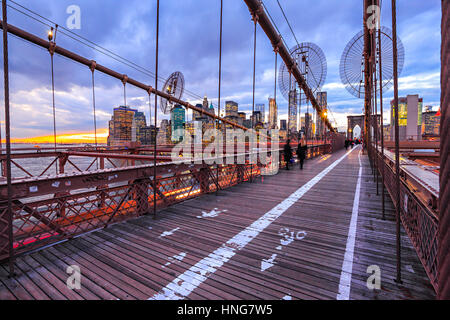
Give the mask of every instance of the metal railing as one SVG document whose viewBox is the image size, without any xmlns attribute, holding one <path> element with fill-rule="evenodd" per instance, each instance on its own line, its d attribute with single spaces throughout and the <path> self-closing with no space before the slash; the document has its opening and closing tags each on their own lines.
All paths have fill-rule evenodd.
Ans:
<svg viewBox="0 0 450 320">
<path fill-rule="evenodd" d="M 274 164 L 249 164 L 250 153 L 246 153 L 245 164 L 208 165 L 204 163 L 198 164 L 181 164 L 173 162 L 166 162 L 157 164 L 157 178 L 155 183 L 153 176 L 153 164 L 128 166 L 120 168 L 101 169 L 95 172 L 83 171 L 44 177 L 36 177 L 13 180 L 12 214 L 13 252 L 9 252 L 10 243 L 6 241 L 0 242 L 0 261 L 5 261 L 11 257 L 26 253 L 95 230 L 107 227 L 108 225 L 136 217 L 153 213 L 153 205 L 155 200 L 158 210 L 195 197 L 230 187 L 243 182 L 250 181 L 261 174 L 261 169 Z M 317 145 L 308 147 L 307 159 L 332 151 L 330 145 Z M 7 210 L 7 187 L 5 182 L 0 182 L 0 212 Z M 281 151 L 280 158 L 272 161 L 279 161 L 278 166 L 283 167 L 285 163 Z"/>
<path fill-rule="evenodd" d="M 438 276 L 437 272 L 438 268 L 438 237 L 439 215 L 439 186 L 428 184 L 423 180 L 412 174 L 410 168 L 413 162 L 403 158 L 400 167 L 400 218 L 403 226 L 410 239 L 434 289 L 437 290 L 438 284 Z M 376 158 L 374 160 L 376 169 L 380 175 L 384 172 L 384 182 L 387 190 L 391 198 L 395 199 L 396 190 L 395 155 L 386 150 L 384 152 L 384 159 L 381 155 L 380 149 L 373 146 L 371 154 Z M 438 181 L 437 175 L 435 180 Z M 395 207 L 396 202 L 393 201 Z"/>
</svg>

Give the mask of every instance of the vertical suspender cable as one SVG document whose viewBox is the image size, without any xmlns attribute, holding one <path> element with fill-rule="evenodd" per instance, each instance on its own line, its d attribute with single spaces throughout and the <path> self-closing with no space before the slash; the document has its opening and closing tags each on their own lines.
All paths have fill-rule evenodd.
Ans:
<svg viewBox="0 0 450 320">
<path fill-rule="evenodd" d="M 92 71 L 92 85 L 93 103 L 93 107 L 94 125 L 94 134 L 95 144 L 96 148 L 98 146 L 97 131 L 96 114 L 96 110 L 95 93 L 95 86 L 94 71 Z"/>
<path fill-rule="evenodd" d="M 7 220 L 8 226 L 9 248 L 9 268 L 10 276 L 14 276 L 14 258 L 13 235 L 13 222 L 12 199 L 11 172 L 11 150 L 10 127 L 10 115 L 9 92 L 9 68 L 8 45 L 8 40 L 7 7 L 6 0 L 2 0 L 2 18 L 3 40 L 3 49 L 4 71 L 4 87 L 5 109 L 5 128 L 6 150 L 6 165 L 7 187 Z"/>
<path fill-rule="evenodd" d="M 307 106 L 307 113 L 305 115 L 305 124 L 306 140 L 306 146 L 308 146 L 308 142 L 309 128 L 310 121 L 309 108 L 309 102 L 307 98 L 306 102 Z"/>
<path fill-rule="evenodd" d="M 223 27 L 223 0 L 221 0 L 220 7 L 220 20 L 219 43 L 219 69 L 218 92 L 218 115 L 220 118 L 221 100 L 221 87 L 222 65 L 222 49 Z M 219 178 L 220 174 L 219 169 L 219 165 L 220 164 L 216 163 L 216 180 L 217 178 L 216 194 L 219 189 L 220 185 L 220 181 Z M 220 130 L 219 131 L 220 126 L 220 122 L 221 121 L 217 120 L 217 134 L 222 134 Z M 222 152 L 219 153 L 217 149 L 216 152 L 216 159 L 218 155 L 222 153 Z M 219 145 L 216 145 L 216 149 L 217 147 Z"/>
<path fill-rule="evenodd" d="M 274 79 L 275 77 L 274 92 L 274 100 L 275 108 L 277 105 L 276 99 L 277 95 L 277 62 L 278 52 L 278 48 L 275 48 L 275 74 Z M 270 116 L 270 101 L 269 104 L 269 125 L 271 121 Z M 271 127 L 270 129 L 272 129 Z"/>
<path fill-rule="evenodd" d="M 292 82 L 292 78 L 291 80 L 292 74 L 290 70 L 289 71 L 289 88 L 288 105 L 288 122 L 287 135 L 287 139 L 290 139 L 290 135 L 291 119 L 290 115 L 291 111 L 292 97 L 291 98 Z"/>
<path fill-rule="evenodd" d="M 374 38 L 374 42 L 375 44 L 373 53 L 375 62 L 373 68 L 374 68 L 373 72 L 374 76 L 374 97 L 375 105 L 374 103 L 375 109 L 375 131 L 374 129 L 375 135 L 375 153 L 374 151 L 375 159 L 376 182 L 376 194 L 379 195 L 379 171 L 378 167 L 379 161 L 378 138 L 379 140 L 378 133 L 378 106 L 377 95 L 378 97 L 377 88 L 378 88 L 377 83 L 377 74 L 376 70 L 377 62 L 377 51 L 376 38 L 376 34 L 375 32 Z"/>
<path fill-rule="evenodd" d="M 399 128 L 398 95 L 398 83 L 397 38 L 396 13 L 396 0 L 392 0 L 392 19 L 393 41 L 393 61 L 394 95 L 395 140 L 395 154 L 396 182 L 395 198 L 396 212 L 396 242 L 397 264 L 397 270 L 396 283 L 402 283 L 401 276 L 401 250 L 400 227 L 400 176 L 399 172 L 400 168 L 399 149 Z"/>
<path fill-rule="evenodd" d="M 94 135 L 96 150 L 97 152 L 98 143 L 97 136 L 97 132 L 96 113 L 96 108 L 95 89 L 95 78 L 94 74 L 95 70 L 95 63 L 93 60 L 92 64 L 91 68 L 90 66 L 92 78 L 92 87 L 93 109 L 94 131 Z M 97 168 L 97 170 L 99 166 L 98 163 L 98 158 L 96 158 L 96 162 Z"/>
<path fill-rule="evenodd" d="M 56 126 L 56 117 L 55 98 L 55 94 L 54 73 L 54 53 L 51 49 L 50 53 L 51 61 L 51 72 L 52 92 L 52 100 L 53 120 L 53 132 L 54 144 L 54 148 L 55 154 L 57 151 L 57 147 Z M 58 174 L 58 161 L 55 162 L 56 166 L 56 174 Z"/>
<path fill-rule="evenodd" d="M 157 0 L 156 25 L 156 44 L 155 67 L 155 90 L 158 91 L 158 69 L 159 47 L 159 14 L 160 2 L 161 1 Z M 157 146 L 157 142 L 155 139 L 154 150 L 154 165 L 153 188 L 153 196 L 154 214 L 154 218 L 156 218 L 156 211 L 157 207 L 156 200 L 156 190 L 157 186 L 156 175 L 156 160 Z M 155 131 L 157 126 L 157 96 L 155 93 L 155 100 L 154 121 Z"/>
<path fill-rule="evenodd" d="M 149 126 L 151 130 L 152 119 L 151 104 L 151 90 L 148 90 L 148 97 L 149 115 Z M 150 130 L 150 141 L 147 140 L 146 142 L 149 142 L 150 145 L 153 139 L 153 132 L 154 131 Z M 155 144 L 156 142 L 156 127 L 154 128 L 155 132 Z"/>
<path fill-rule="evenodd" d="M 255 93 L 256 71 L 256 55 L 257 25 L 258 17 L 255 12 L 253 15 L 254 27 L 254 45 L 253 66 L 253 93 L 252 110 L 251 121 L 252 135 L 254 134 L 255 126 L 254 120 L 255 116 Z M 249 155 L 249 159 L 251 164 L 250 169 L 250 181 L 253 182 L 253 159 L 252 155 Z M 251 142 L 249 145 L 249 151 L 253 153 L 253 150 L 250 150 Z"/>
<path fill-rule="evenodd" d="M 256 13 L 253 18 L 254 22 L 254 48 L 253 62 L 253 92 L 252 111 L 252 115 L 251 119 L 252 131 L 254 128 L 254 122 L 255 102 L 255 92 L 256 72 L 256 45 L 257 25 L 257 21 L 258 19 Z"/>
<path fill-rule="evenodd" d="M 384 183 L 385 173 L 384 150 L 384 129 L 383 106 L 383 91 L 382 64 L 381 41 L 381 28 L 379 28 L 378 33 L 378 44 L 379 66 L 379 73 L 380 89 L 379 87 L 380 95 L 380 103 L 381 125 L 381 157 L 382 161 L 381 166 L 381 177 L 382 191 L 381 189 L 382 197 L 382 219 L 385 220 L 385 187 Z"/>
<path fill-rule="evenodd" d="M 126 83 L 127 82 L 123 81 L 123 85 L 124 99 L 124 106 L 127 106 L 126 97 Z"/>
<path fill-rule="evenodd" d="M 301 132 L 301 88 L 299 91 L 299 97 L 298 95 L 299 100 L 298 105 L 298 125 L 299 137 L 298 135 L 299 141 L 298 141 L 300 144 L 301 135 L 300 130 Z M 296 93 L 296 98 L 297 96 L 297 91 Z"/>
</svg>

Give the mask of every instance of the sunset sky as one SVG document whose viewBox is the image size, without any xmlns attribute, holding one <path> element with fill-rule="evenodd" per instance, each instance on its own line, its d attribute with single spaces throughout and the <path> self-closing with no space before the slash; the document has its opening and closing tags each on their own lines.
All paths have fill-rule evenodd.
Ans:
<svg viewBox="0 0 450 320">
<path fill-rule="evenodd" d="M 184 74 L 187 90 L 201 97 L 206 95 L 217 104 L 218 80 L 218 68 L 219 0 L 165 0 L 161 2 L 160 49 L 160 76 L 165 78 L 174 71 L 180 71 Z M 14 0 L 20 4 L 61 25 L 65 25 L 68 15 L 65 8 L 74 4 L 81 7 L 81 29 L 74 32 L 151 71 L 155 70 L 155 0 L 132 0 L 124 1 L 98 0 L 94 1 L 82 0 Z M 362 27 L 362 1 L 348 0 L 283 0 L 282 3 L 299 42 L 312 42 L 321 47 L 327 57 L 328 75 L 323 90 L 328 92 L 328 102 L 341 130 L 346 130 L 346 115 L 362 113 L 363 101 L 350 95 L 341 83 L 339 73 L 340 57 L 347 43 Z M 12 137 L 15 142 L 53 142 L 53 122 L 51 98 L 50 56 L 48 52 L 13 36 L 9 36 Z M 400 95 L 419 94 L 424 100 L 424 105 L 431 105 L 438 110 L 440 98 L 440 31 L 441 15 L 440 0 L 398 1 L 398 31 L 406 52 L 404 68 L 399 80 Z M 224 5 L 224 25 L 222 101 L 231 100 L 238 102 L 240 111 L 250 111 L 252 102 L 253 27 L 247 6 L 240 0 L 225 0 Z M 91 75 L 89 69 L 56 55 L 55 59 L 56 107 L 56 127 L 60 142 L 93 142 L 93 121 Z M 97 125 L 100 139 L 107 137 L 107 123 L 111 116 L 113 108 L 123 104 L 123 87 L 121 82 L 96 72 Z M 274 76 L 274 55 L 270 42 L 258 27 L 256 83 L 256 103 L 265 103 L 268 111 L 268 97 L 273 96 Z M 57 44 L 113 69 L 150 85 L 154 85 L 154 79 L 61 34 L 57 34 Z M 45 39 L 49 28 L 10 8 L 8 22 Z M 295 42 L 275 0 L 264 0 L 270 13 L 289 46 L 294 46 Z M 148 119 L 149 108 L 147 93 L 127 86 L 127 104 L 146 113 Z M 390 1 L 383 1 L 382 25 L 391 27 Z M 286 119 L 287 103 L 278 91 L 279 116 Z M 388 106 L 393 94 L 392 88 L 385 96 L 385 106 Z M 186 93 L 184 99 L 197 104 L 196 98 Z M 4 114 L 2 101 L 2 135 L 4 139 Z M 389 111 L 384 114 L 385 122 L 389 122 Z M 169 118 L 159 113 L 158 119 Z"/>
</svg>

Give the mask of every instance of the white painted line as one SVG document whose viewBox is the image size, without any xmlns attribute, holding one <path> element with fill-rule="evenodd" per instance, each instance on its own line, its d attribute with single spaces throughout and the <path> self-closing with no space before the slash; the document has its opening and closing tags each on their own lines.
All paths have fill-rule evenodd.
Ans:
<svg viewBox="0 0 450 320">
<path fill-rule="evenodd" d="M 201 284 L 208 279 L 209 276 L 214 273 L 234 256 L 236 252 L 242 249 L 258 235 L 262 231 L 278 218 L 309 191 L 315 185 L 351 153 L 355 149 L 352 149 L 296 191 L 283 201 L 254 222 L 251 225 L 229 240 L 220 247 L 179 276 L 170 283 L 158 293 L 148 299 L 155 300 L 178 300 L 183 299 L 191 293 Z"/>
<path fill-rule="evenodd" d="M 356 187 L 351 219 L 349 229 L 345 253 L 342 268 L 340 279 L 339 287 L 339 291 L 337 295 L 337 300 L 349 300 L 350 296 L 350 292 L 351 284 L 353 263 L 354 255 L 354 251 L 356 236 L 357 223 L 359 207 L 360 193 L 361 184 L 362 168 L 360 155 L 362 151 L 358 154 L 359 166 L 359 170 L 357 183 Z"/>
</svg>

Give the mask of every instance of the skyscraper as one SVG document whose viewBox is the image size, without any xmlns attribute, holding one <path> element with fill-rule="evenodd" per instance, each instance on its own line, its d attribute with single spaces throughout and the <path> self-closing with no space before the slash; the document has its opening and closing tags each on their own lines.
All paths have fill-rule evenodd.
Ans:
<svg viewBox="0 0 450 320">
<path fill-rule="evenodd" d="M 243 125 L 244 125 L 244 123 L 246 119 L 246 113 L 244 112 L 238 112 L 238 124 Z"/>
<path fill-rule="evenodd" d="M 406 97 L 399 97 L 399 140 L 421 140 L 422 121 L 422 117 L 423 99 L 416 95 L 409 95 Z M 392 99 L 391 104 L 391 127 L 394 128 L 394 102 Z M 395 140 L 395 130 L 391 130 L 391 140 Z"/>
<path fill-rule="evenodd" d="M 163 119 L 161 122 L 159 132 L 158 130 L 157 139 L 157 144 L 166 144 L 170 143 L 171 137 L 171 129 L 169 121 L 167 119 Z"/>
<path fill-rule="evenodd" d="M 203 100 L 203 104 L 202 105 L 204 109 L 208 109 L 209 105 L 208 100 L 206 95 L 205 95 Z"/>
<path fill-rule="evenodd" d="M 113 146 L 122 145 L 132 141 L 133 125 L 135 112 L 137 112 L 137 110 L 129 108 L 128 106 L 122 106 L 113 109 L 113 115 L 109 124 L 109 131 L 108 144 Z"/>
<path fill-rule="evenodd" d="M 171 129 L 172 135 L 171 139 L 173 143 L 177 143 L 182 141 L 184 137 L 184 132 L 186 113 L 184 108 L 180 105 L 176 105 L 171 111 Z M 176 130 L 183 130 L 182 134 L 177 133 Z"/>
<path fill-rule="evenodd" d="M 226 101 L 225 105 L 226 117 L 238 117 L 238 105 L 236 102 L 232 101 Z"/>
<path fill-rule="evenodd" d="M 255 111 L 259 111 L 261 114 L 261 122 L 264 123 L 265 123 L 266 119 L 265 114 L 265 104 L 256 104 L 255 107 Z"/>
<path fill-rule="evenodd" d="M 421 131 L 422 135 L 435 136 L 439 136 L 440 134 L 440 117 L 441 116 L 437 115 L 437 111 L 432 111 L 432 108 L 428 105 L 425 112 L 423 112 L 422 117 L 422 129 Z"/>
<path fill-rule="evenodd" d="M 305 113 L 304 122 L 305 120 L 305 134 L 307 134 L 307 138 L 310 139 L 312 138 L 313 134 L 313 124 L 312 117 L 310 113 Z"/>
<path fill-rule="evenodd" d="M 145 138 L 145 129 L 147 126 L 145 114 L 142 112 L 136 111 L 134 115 L 133 128 L 134 133 L 135 131 L 135 136 L 132 137 L 132 141 L 136 141 L 142 143 L 140 144 L 144 144 L 146 143 Z"/>
<path fill-rule="evenodd" d="M 322 116 L 326 116 L 323 113 L 321 116 L 318 112 L 316 115 L 316 131 L 319 136 L 320 136 L 324 135 L 325 131 L 325 124 L 322 120 Z M 327 111 L 327 92 L 318 92 L 317 95 L 317 101 L 319 105 L 325 114 Z"/>
<path fill-rule="evenodd" d="M 269 129 L 278 129 L 278 115 L 277 106 L 274 98 L 269 98 Z"/>
<path fill-rule="evenodd" d="M 289 119 L 288 123 L 289 129 L 289 133 L 293 133 L 297 131 L 297 91 L 292 89 L 289 93 L 289 108 L 288 113 Z"/>
</svg>

